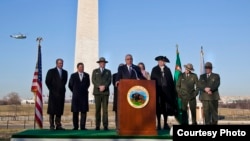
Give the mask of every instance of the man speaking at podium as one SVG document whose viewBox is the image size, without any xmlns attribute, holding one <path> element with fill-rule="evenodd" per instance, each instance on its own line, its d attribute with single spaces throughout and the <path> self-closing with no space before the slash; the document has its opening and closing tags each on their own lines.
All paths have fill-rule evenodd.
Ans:
<svg viewBox="0 0 250 141">
<path fill-rule="evenodd" d="M 121 65 L 118 69 L 118 72 L 116 80 L 116 86 L 118 86 L 120 79 L 133 79 L 142 80 L 146 80 L 146 78 L 144 78 L 141 72 L 139 67 L 133 64 L 133 58 L 131 54 L 127 54 L 125 57 L 125 62 L 126 64 L 122 66 Z"/>
</svg>

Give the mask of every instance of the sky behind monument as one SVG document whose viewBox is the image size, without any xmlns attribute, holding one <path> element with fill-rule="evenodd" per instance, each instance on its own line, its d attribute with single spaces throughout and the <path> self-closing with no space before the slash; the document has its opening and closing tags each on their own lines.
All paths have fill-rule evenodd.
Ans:
<svg viewBox="0 0 250 141">
<path fill-rule="evenodd" d="M 159 55 L 164 55 L 168 57 L 170 61 L 168 65 L 174 74 L 175 61 L 176 57 L 176 44 L 178 44 L 182 66 L 188 63 L 193 63 L 196 72 L 199 76 L 200 58 L 200 49 L 203 45 L 205 56 L 205 61 L 211 61 L 214 66 L 214 72 L 220 74 L 221 78 L 220 94 L 223 96 L 229 95 L 233 96 L 242 95 L 249 95 L 250 91 L 248 81 L 250 77 L 247 72 L 250 68 L 248 60 L 250 43 L 249 36 L 250 38 L 250 1 L 246 0 L 228 1 L 230 0 L 188 0 L 169 1 L 165 0 L 99 0 L 99 55 L 105 57 L 109 62 L 106 67 L 111 69 L 112 73 L 115 73 L 119 64 L 124 62 L 124 56 L 129 53 L 133 55 L 135 65 L 139 62 L 144 62 L 146 66 L 146 70 L 150 72 L 157 63 L 154 58 Z M 40 36 L 44 39 L 41 44 L 42 48 L 42 55 L 43 81 L 44 81 L 48 69 L 55 67 L 55 62 L 56 58 L 64 58 L 64 68 L 71 74 L 74 69 L 74 58 L 77 4 L 77 0 L 0 0 L 0 18 L 1 22 L 0 39 L 0 98 L 11 92 L 16 92 L 23 98 L 28 98 L 33 96 L 30 90 L 37 57 L 37 45 L 36 38 Z M 27 39 L 18 39 L 10 38 L 10 34 L 18 34 L 19 32 L 27 35 Z M 49 91 L 43 82 L 43 89 L 45 96 Z M 71 95 L 67 88 L 67 98 Z M 89 60 L 95 64 L 97 60 Z"/>
</svg>

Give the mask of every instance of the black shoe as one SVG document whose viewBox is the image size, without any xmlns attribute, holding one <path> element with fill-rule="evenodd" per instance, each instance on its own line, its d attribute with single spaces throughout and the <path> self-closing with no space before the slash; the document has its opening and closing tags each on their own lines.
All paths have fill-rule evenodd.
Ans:
<svg viewBox="0 0 250 141">
<path fill-rule="evenodd" d="M 83 128 L 80 129 L 83 130 L 87 130 L 89 129 Z"/>
<path fill-rule="evenodd" d="M 193 122 L 192 125 L 197 125 L 197 122 Z"/>
<path fill-rule="evenodd" d="M 56 130 L 65 130 L 63 127 L 59 126 L 60 127 L 56 127 Z"/>
<path fill-rule="evenodd" d="M 55 127 L 50 127 L 50 130 L 55 130 Z"/>
<path fill-rule="evenodd" d="M 165 124 L 163 129 L 166 130 L 170 130 L 170 127 L 166 124 Z"/>
<path fill-rule="evenodd" d="M 104 130 L 109 130 L 108 127 L 104 127 Z"/>
<path fill-rule="evenodd" d="M 161 126 L 158 125 L 157 128 L 157 130 L 161 130 Z"/>
<path fill-rule="evenodd" d="M 74 128 L 71 130 L 78 130 L 78 128 Z"/>
<path fill-rule="evenodd" d="M 95 131 L 96 130 L 100 130 L 100 127 L 96 127 Z"/>
</svg>

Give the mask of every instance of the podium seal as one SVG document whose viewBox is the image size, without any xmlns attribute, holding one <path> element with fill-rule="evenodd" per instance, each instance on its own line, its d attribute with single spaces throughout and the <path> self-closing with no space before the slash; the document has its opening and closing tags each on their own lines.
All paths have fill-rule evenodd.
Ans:
<svg viewBox="0 0 250 141">
<path fill-rule="evenodd" d="M 148 103 L 149 99 L 149 95 L 147 89 L 143 88 L 145 87 L 139 86 L 134 86 L 130 88 L 127 94 L 127 100 L 130 105 L 134 108 L 141 108 L 145 107 Z"/>
</svg>

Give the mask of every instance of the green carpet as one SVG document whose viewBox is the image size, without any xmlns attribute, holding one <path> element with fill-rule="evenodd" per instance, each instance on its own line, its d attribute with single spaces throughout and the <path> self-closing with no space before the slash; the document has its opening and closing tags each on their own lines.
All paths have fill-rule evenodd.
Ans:
<svg viewBox="0 0 250 141">
<path fill-rule="evenodd" d="M 171 139 L 173 138 L 169 135 L 169 131 L 168 130 L 164 130 L 158 131 L 158 135 L 156 136 L 119 136 L 116 131 L 117 130 L 110 130 L 106 131 L 102 130 L 98 131 L 94 130 L 83 130 L 85 131 L 77 130 L 78 131 L 70 130 L 56 130 L 52 131 L 47 129 L 38 130 L 40 129 L 34 130 L 35 129 L 30 129 L 12 135 L 12 138 L 77 138 L 88 138 L 92 139 L 109 138 L 115 139 L 122 138 L 126 138 L 124 139 L 131 138 L 136 138 L 155 139 Z"/>
</svg>

